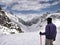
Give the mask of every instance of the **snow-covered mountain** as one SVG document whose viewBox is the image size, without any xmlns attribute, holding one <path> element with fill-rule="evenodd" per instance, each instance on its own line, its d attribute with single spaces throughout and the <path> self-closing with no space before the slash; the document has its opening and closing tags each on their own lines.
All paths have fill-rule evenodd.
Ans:
<svg viewBox="0 0 60 45">
<path fill-rule="evenodd" d="M 17 32 L 20 33 L 18 32 L 22 32 L 21 28 L 14 22 L 7 16 L 5 11 L 1 10 L 0 11 L 0 31 L 4 32 L 2 33 L 6 32 L 6 34 L 9 33 L 14 34 Z M 10 16 L 9 13 L 8 15 Z M 5 27 L 6 27 L 6 28 L 5 29 Z M 8 32 L 8 31 L 9 31 L 10 32 Z"/>
<path fill-rule="evenodd" d="M 0 21 L 0 25 L 3 26 L 4 26 L 10 29 L 14 29 L 18 32 L 32 32 L 42 30 L 44 30 L 45 27 L 47 23 L 46 24 L 46 19 L 49 17 L 53 18 L 53 22 L 58 26 L 56 27 L 60 27 L 59 22 L 60 24 L 60 13 L 58 12 L 50 14 L 51 13 L 47 13 L 39 15 L 25 15 L 27 16 L 23 15 L 14 15 L 8 12 L 4 11 L 0 11 L 0 18 L 1 16 Z M 14 33 L 14 32 L 13 31 L 13 33 Z"/>
<path fill-rule="evenodd" d="M 34 32 L 34 31 L 44 30 L 44 29 L 47 23 L 46 23 L 46 20 L 48 17 L 51 17 L 53 19 L 53 22 L 57 27 L 60 27 L 59 23 L 60 23 L 60 13 L 57 12 L 57 13 L 52 13 L 51 15 L 50 13 L 42 14 L 42 15 L 28 15 L 28 16 L 25 16 L 25 19 L 24 16 L 22 16 L 22 19 L 21 16 L 20 17 L 19 16 L 16 16 L 25 21 L 22 21 L 23 22 L 19 21 L 20 22 L 22 23 L 22 29 L 28 32 Z M 28 18 L 27 18 L 28 17 Z M 32 18 L 31 17 L 32 17 Z M 31 18 L 31 19 L 30 19 Z"/>
</svg>

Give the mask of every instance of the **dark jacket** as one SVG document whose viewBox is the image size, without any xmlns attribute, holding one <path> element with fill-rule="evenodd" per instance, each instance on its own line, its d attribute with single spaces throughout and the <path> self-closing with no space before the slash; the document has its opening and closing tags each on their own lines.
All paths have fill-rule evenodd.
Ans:
<svg viewBox="0 0 60 45">
<path fill-rule="evenodd" d="M 48 39 L 51 39 L 55 41 L 56 35 L 57 34 L 56 27 L 53 23 L 48 24 L 46 25 L 45 32 L 40 34 L 45 35 L 46 35 L 47 40 Z"/>
</svg>

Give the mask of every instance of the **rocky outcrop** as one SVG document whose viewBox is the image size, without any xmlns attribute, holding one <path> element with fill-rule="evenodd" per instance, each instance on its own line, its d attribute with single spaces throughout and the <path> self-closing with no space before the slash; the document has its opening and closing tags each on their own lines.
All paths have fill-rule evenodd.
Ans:
<svg viewBox="0 0 60 45">
<path fill-rule="evenodd" d="M 7 27 L 11 29 L 16 29 L 20 34 L 22 32 L 21 28 L 16 24 L 10 20 L 6 14 L 5 13 L 5 12 L 0 9 L 0 25 Z"/>
</svg>

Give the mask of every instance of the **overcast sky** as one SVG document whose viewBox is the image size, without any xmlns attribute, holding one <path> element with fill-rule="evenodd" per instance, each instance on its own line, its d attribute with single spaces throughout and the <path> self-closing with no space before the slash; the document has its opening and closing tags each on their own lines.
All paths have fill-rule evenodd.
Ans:
<svg viewBox="0 0 60 45">
<path fill-rule="evenodd" d="M 54 12 L 59 9 L 60 9 L 60 0 L 0 0 L 0 4 L 3 8 L 4 10 L 14 12 L 12 13 L 16 13 L 19 14 L 17 13 L 26 14 L 40 14 L 46 12 Z"/>
</svg>

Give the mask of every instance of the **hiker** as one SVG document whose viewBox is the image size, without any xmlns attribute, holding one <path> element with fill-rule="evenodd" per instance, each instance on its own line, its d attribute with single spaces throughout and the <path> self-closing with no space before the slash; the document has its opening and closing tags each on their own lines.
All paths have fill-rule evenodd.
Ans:
<svg viewBox="0 0 60 45">
<path fill-rule="evenodd" d="M 57 30 L 56 29 L 56 25 L 52 23 L 52 18 L 48 17 L 50 18 L 47 18 L 47 26 L 46 24 L 45 32 L 44 33 L 40 32 L 40 35 L 45 35 L 46 36 L 45 45 L 53 45 L 53 41 L 57 40 L 56 39 Z"/>
</svg>

